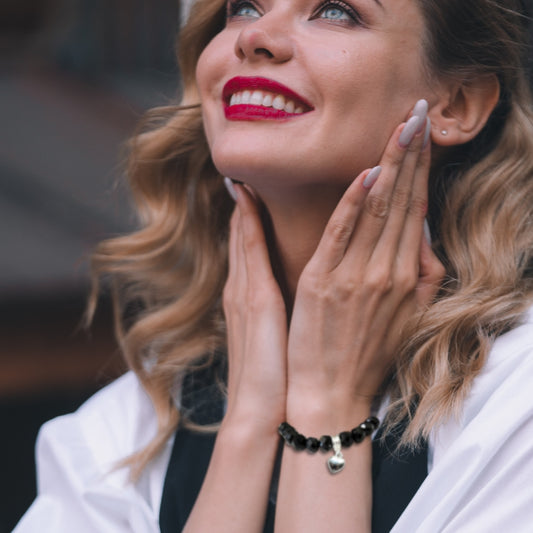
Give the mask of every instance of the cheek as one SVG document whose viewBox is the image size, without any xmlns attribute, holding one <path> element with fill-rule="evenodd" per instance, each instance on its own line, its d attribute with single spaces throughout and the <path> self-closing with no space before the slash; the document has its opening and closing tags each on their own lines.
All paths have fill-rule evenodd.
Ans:
<svg viewBox="0 0 533 533">
<path fill-rule="evenodd" d="M 196 81 L 202 98 L 206 98 L 208 95 L 213 96 L 216 90 L 219 90 L 219 83 L 227 69 L 229 64 L 234 56 L 233 51 L 233 42 L 230 36 L 223 32 L 214 37 L 202 52 L 199 58 L 196 69 Z"/>
<path fill-rule="evenodd" d="M 213 71 L 213 67 L 217 65 L 213 61 L 213 54 L 211 51 L 211 45 L 208 45 L 199 58 L 196 69 L 196 82 L 201 98 L 204 99 L 206 95 L 208 87 L 210 87 L 212 83 Z"/>
</svg>

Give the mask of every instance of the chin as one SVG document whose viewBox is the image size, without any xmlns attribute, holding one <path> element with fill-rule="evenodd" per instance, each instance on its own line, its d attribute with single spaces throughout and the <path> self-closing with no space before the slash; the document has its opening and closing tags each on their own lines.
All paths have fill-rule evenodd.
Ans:
<svg viewBox="0 0 533 533">
<path fill-rule="evenodd" d="M 215 144 L 211 149 L 211 156 L 214 164 L 217 169 L 223 176 L 227 176 L 232 179 L 249 183 L 255 182 L 259 179 L 263 179 L 269 176 L 275 175 L 280 173 L 279 162 L 268 156 L 268 151 L 257 149 L 250 147 L 246 148 L 241 144 L 234 143 L 233 146 L 222 146 Z"/>
</svg>

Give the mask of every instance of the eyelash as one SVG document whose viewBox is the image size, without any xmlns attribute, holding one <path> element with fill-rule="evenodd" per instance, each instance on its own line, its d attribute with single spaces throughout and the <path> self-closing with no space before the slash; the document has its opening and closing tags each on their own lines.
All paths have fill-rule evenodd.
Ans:
<svg viewBox="0 0 533 533">
<path fill-rule="evenodd" d="M 326 0 L 316 8 L 310 18 L 310 20 L 318 19 L 320 14 L 330 7 L 335 7 L 345 12 L 346 14 L 353 22 L 346 21 L 344 24 L 363 25 L 363 22 L 359 13 L 350 5 L 340 0 Z M 242 15 L 238 15 L 239 10 L 245 7 L 250 7 L 260 13 L 259 8 L 252 1 L 246 0 L 229 0 L 226 9 L 226 18 L 228 21 Z"/>
<path fill-rule="evenodd" d="M 250 7 L 255 10 L 259 12 L 259 10 L 254 4 L 254 3 L 248 0 L 231 0 L 227 2 L 226 13 L 226 19 L 229 20 L 239 17 L 238 13 L 241 8 L 245 7 Z"/>
<path fill-rule="evenodd" d="M 352 22 L 345 21 L 346 24 L 361 25 L 363 24 L 360 14 L 350 5 L 346 3 L 341 0 L 326 0 L 315 10 L 311 18 L 315 19 L 319 18 L 319 15 L 324 12 L 327 8 L 334 7 L 339 9 L 345 12 L 351 20 Z"/>
</svg>

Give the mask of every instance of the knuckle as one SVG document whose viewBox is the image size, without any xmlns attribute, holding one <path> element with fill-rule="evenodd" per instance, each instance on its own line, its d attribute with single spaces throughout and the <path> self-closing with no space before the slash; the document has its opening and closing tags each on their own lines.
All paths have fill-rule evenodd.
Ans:
<svg viewBox="0 0 533 533">
<path fill-rule="evenodd" d="M 409 189 L 401 188 L 397 188 L 393 193 L 391 200 L 391 207 L 402 210 L 406 210 L 410 206 L 411 198 L 411 192 Z"/>
<path fill-rule="evenodd" d="M 418 154 L 420 151 L 421 145 L 421 141 L 420 136 L 415 136 L 415 137 L 412 142 L 407 145 L 404 149 L 407 153 L 413 153 Z"/>
<path fill-rule="evenodd" d="M 392 167 L 392 169 L 399 167 L 402 163 L 405 156 L 405 153 L 403 149 L 399 149 L 395 146 L 392 150 L 384 154 L 384 164 L 388 167 Z"/>
<path fill-rule="evenodd" d="M 361 284 L 359 280 L 352 278 L 343 281 L 340 287 L 338 287 L 335 295 L 335 300 L 345 301 L 353 296 L 359 292 L 361 288 Z"/>
<path fill-rule="evenodd" d="M 337 281 L 326 276 L 315 273 L 312 271 L 307 271 L 301 277 L 298 286 L 298 292 L 307 300 L 316 304 L 325 304 L 337 302 L 339 298 L 338 285 Z"/>
<path fill-rule="evenodd" d="M 305 269 L 300 278 L 298 284 L 298 292 L 308 296 L 312 296 L 320 298 L 323 296 L 325 289 L 325 285 L 321 277 L 312 269 Z"/>
<path fill-rule="evenodd" d="M 372 216 L 376 218 L 382 219 L 387 217 L 389 213 L 390 208 L 390 204 L 388 200 L 382 196 L 376 195 L 369 195 L 365 203 L 365 210 Z"/>
<path fill-rule="evenodd" d="M 336 220 L 331 223 L 330 233 L 332 240 L 337 243 L 345 242 L 350 238 L 352 231 L 351 225 L 341 220 Z"/>
<path fill-rule="evenodd" d="M 372 292 L 384 294 L 390 292 L 393 286 L 393 282 L 391 274 L 389 269 L 383 268 L 375 268 L 368 274 L 366 284 L 367 286 Z"/>
<path fill-rule="evenodd" d="M 425 198 L 420 196 L 416 196 L 411 199 L 409 206 L 409 213 L 413 215 L 418 218 L 424 218 L 427 213 L 427 202 Z"/>
</svg>

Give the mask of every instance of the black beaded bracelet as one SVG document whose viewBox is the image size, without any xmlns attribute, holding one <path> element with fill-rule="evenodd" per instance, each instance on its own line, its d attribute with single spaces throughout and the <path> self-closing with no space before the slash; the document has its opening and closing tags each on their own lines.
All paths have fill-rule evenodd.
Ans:
<svg viewBox="0 0 533 533">
<path fill-rule="evenodd" d="M 354 444 L 361 443 L 366 437 L 371 435 L 379 426 L 380 422 L 377 417 L 371 416 L 350 431 L 345 431 L 334 436 L 324 435 L 319 439 L 312 437 L 306 437 L 298 432 L 287 422 L 282 422 L 278 428 L 278 432 L 285 442 L 296 450 L 300 451 L 305 449 L 311 453 L 315 453 L 320 449 L 323 453 L 333 449 L 334 455 L 328 459 L 327 464 L 330 473 L 333 474 L 340 472 L 345 466 L 345 461 L 341 451 L 341 447 L 346 448 Z"/>
</svg>

